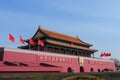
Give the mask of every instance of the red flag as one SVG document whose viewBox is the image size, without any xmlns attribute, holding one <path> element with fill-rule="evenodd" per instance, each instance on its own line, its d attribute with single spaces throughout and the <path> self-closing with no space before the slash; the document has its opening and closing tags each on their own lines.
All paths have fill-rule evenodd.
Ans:
<svg viewBox="0 0 120 80">
<path fill-rule="evenodd" d="M 106 56 L 106 53 L 104 51 L 103 56 Z"/>
<path fill-rule="evenodd" d="M 111 56 L 111 54 L 110 52 L 108 56 Z"/>
<path fill-rule="evenodd" d="M 106 52 L 105 57 L 109 56 L 108 52 L 107 54 Z"/>
<path fill-rule="evenodd" d="M 29 41 L 31 45 L 35 46 L 35 43 L 33 39 L 31 38 L 30 37 L 30 41 Z"/>
<path fill-rule="evenodd" d="M 26 44 L 25 43 L 23 39 L 21 35 L 20 37 L 20 41 L 22 44 Z"/>
<path fill-rule="evenodd" d="M 103 53 L 101 53 L 100 57 L 103 57 Z"/>
<path fill-rule="evenodd" d="M 15 38 L 9 33 L 8 37 L 10 41 L 15 42 Z"/>
<path fill-rule="evenodd" d="M 108 55 L 111 56 L 111 53 Z"/>
<path fill-rule="evenodd" d="M 42 46 L 44 46 L 44 42 L 42 40 L 38 40 L 38 44 Z"/>
</svg>

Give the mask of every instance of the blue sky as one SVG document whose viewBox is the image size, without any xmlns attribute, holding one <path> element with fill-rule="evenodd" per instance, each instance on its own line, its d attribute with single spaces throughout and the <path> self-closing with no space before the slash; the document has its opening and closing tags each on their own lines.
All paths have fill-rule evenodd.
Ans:
<svg viewBox="0 0 120 80">
<path fill-rule="evenodd" d="M 33 36 L 36 31 L 38 27 L 40 24 L 43 28 L 47 29 L 61 33 L 73 36 L 79 36 L 80 39 L 88 43 L 90 43 L 94 45 L 94 46 L 90 48 L 100 50 L 94 54 L 98 58 L 102 51 L 103 52 L 108 52 L 112 53 L 112 57 L 116 58 L 120 58 L 120 54 L 119 56 L 120 50 L 120 23 L 120 0 L 0 0 L 0 46 L 11 47 L 15 47 L 21 45 L 19 42 L 19 36 L 22 35 L 24 39 L 27 39 Z M 16 41 L 15 43 L 11 43 L 8 39 L 8 33 L 10 33 L 15 37 Z"/>
</svg>

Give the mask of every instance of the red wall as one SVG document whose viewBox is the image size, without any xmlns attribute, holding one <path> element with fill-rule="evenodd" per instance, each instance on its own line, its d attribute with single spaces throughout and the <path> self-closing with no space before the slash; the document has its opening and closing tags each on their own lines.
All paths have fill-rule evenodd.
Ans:
<svg viewBox="0 0 120 80">
<path fill-rule="evenodd" d="M 85 61 L 84 64 L 85 72 L 90 72 L 90 71 L 92 67 L 94 71 L 97 72 L 98 72 L 98 69 L 101 71 L 105 69 L 106 67 L 106 69 L 110 69 L 115 70 L 115 66 L 114 62 L 107 61 L 103 60 L 96 60 L 92 59 L 94 60 L 89 59 L 91 60 L 88 59 L 83 60 Z"/>
<path fill-rule="evenodd" d="M 53 70 L 60 70 L 60 72 L 68 72 L 68 68 L 70 67 L 70 68 L 75 70 L 75 72 L 80 72 L 80 65 L 82 64 L 79 64 L 79 61 L 77 56 L 73 58 L 71 57 L 67 57 L 61 56 L 63 57 L 56 55 L 58 56 L 54 55 L 55 56 L 40 54 L 35 54 L 20 52 L 10 51 L 6 51 L 5 50 L 4 55 L 3 61 L 6 61 L 18 63 L 24 63 L 30 65 L 27 68 L 25 67 L 25 69 L 24 68 L 23 66 L 22 69 L 20 67 L 20 70 L 27 70 L 31 70 L 30 69 L 34 71 L 34 70 L 38 71 L 36 70 L 40 70 L 42 69 L 42 71 L 48 70 L 46 71 Z M 90 69 L 93 68 L 95 72 L 99 72 L 98 71 L 99 68 L 100 70 L 101 71 L 106 68 L 109 68 L 115 70 L 115 67 L 114 62 L 107 61 L 107 59 L 105 62 L 105 60 L 90 58 L 91 59 L 83 57 L 83 60 L 82 65 L 84 69 L 85 72 L 90 72 Z M 40 63 L 44 63 L 56 66 L 60 69 L 55 68 L 57 67 L 46 68 L 42 66 L 40 66 Z M 16 69 L 17 70 L 18 68 L 19 67 L 15 68 L 12 70 Z M 9 69 L 8 67 L 7 69 Z M 40 67 L 41 69 L 39 69 Z M 35 68 L 32 68 L 33 67 Z"/>
</svg>

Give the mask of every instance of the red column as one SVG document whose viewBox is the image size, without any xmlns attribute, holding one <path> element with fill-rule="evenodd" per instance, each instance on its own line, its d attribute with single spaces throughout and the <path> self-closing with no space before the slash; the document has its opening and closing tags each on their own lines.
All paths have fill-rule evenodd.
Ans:
<svg viewBox="0 0 120 80">
<path fill-rule="evenodd" d="M 52 52 L 54 53 L 54 47 L 50 47 L 52 48 Z"/>
<path fill-rule="evenodd" d="M 43 50 L 47 52 L 47 46 L 45 46 L 45 50 Z"/>
</svg>

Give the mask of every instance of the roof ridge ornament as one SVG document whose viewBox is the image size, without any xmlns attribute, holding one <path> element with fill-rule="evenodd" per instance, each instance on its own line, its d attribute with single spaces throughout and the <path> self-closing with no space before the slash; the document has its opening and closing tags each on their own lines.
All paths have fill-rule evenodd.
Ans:
<svg viewBox="0 0 120 80">
<path fill-rule="evenodd" d="M 41 29 L 43 27 L 40 25 L 38 25 L 38 28 Z"/>
<path fill-rule="evenodd" d="M 78 35 L 75 37 L 80 41 L 81 41 Z M 83 42 L 83 41 L 82 40 L 82 42 Z"/>
<path fill-rule="evenodd" d="M 77 34 L 76 38 L 79 39 L 78 35 Z"/>
</svg>

